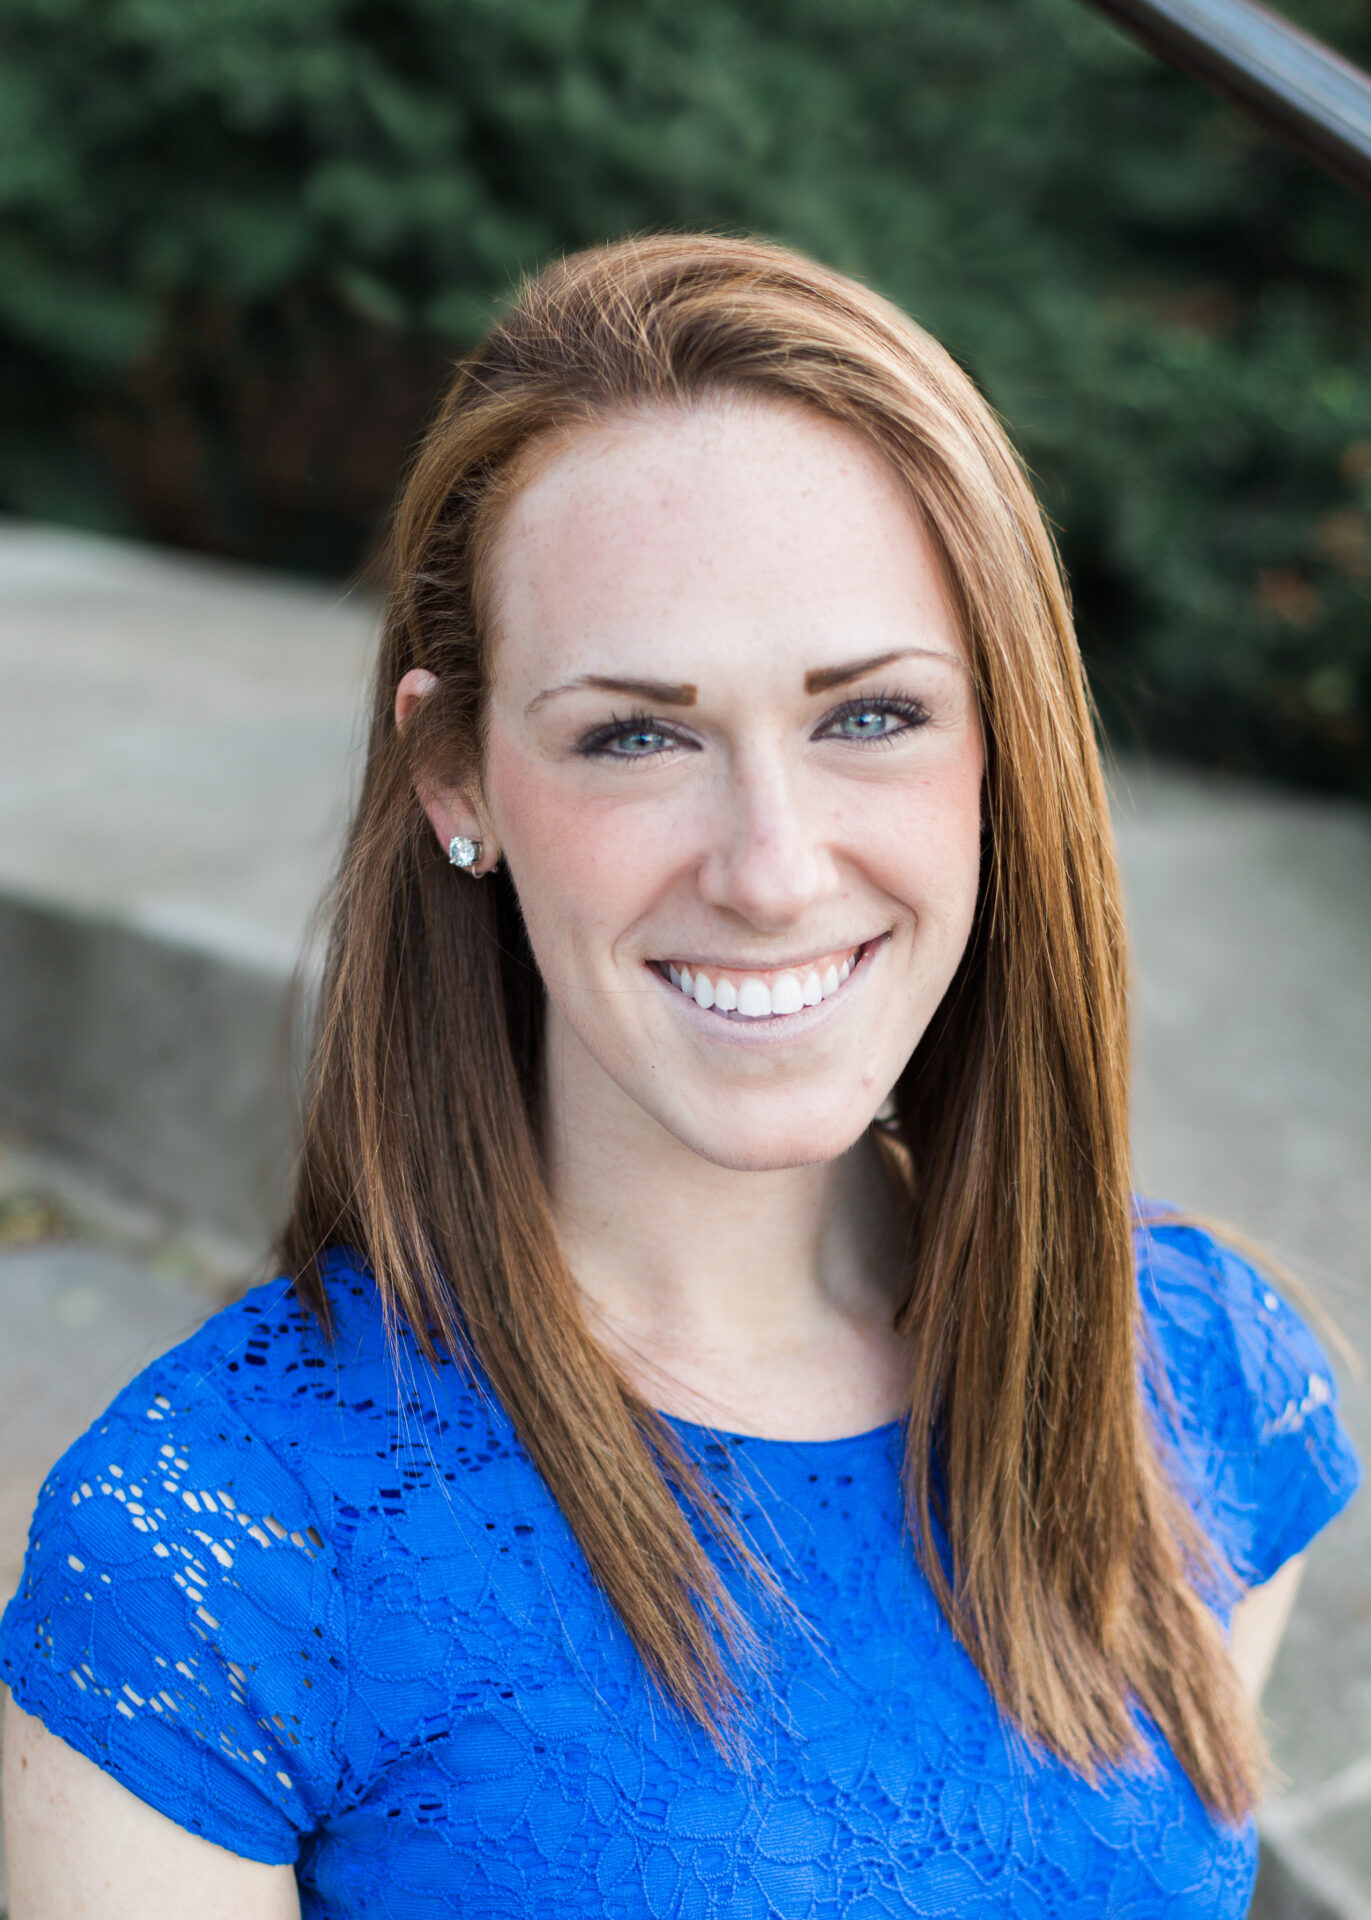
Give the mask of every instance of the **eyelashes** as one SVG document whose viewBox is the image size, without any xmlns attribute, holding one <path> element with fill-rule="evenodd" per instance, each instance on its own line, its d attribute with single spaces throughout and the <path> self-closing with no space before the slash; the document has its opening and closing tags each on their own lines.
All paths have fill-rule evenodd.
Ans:
<svg viewBox="0 0 1371 1920">
<path fill-rule="evenodd" d="M 846 700 L 819 720 L 811 739 L 836 739 L 870 748 L 890 745 L 928 722 L 930 714 L 922 702 L 897 693 L 879 693 Z M 642 710 L 623 716 L 616 715 L 587 733 L 577 743 L 576 752 L 583 757 L 627 761 L 653 760 L 677 747 L 695 751 L 699 742 L 666 722 Z M 894 721 L 890 726 L 863 723 Z"/>
<path fill-rule="evenodd" d="M 927 708 L 920 702 L 898 694 L 877 694 L 848 700 L 826 716 L 816 731 L 818 737 L 836 737 L 869 745 L 890 744 L 907 733 L 927 723 L 930 717 Z M 860 722 L 870 718 L 892 719 L 899 722 L 898 726 L 877 731 L 856 726 L 850 732 L 834 734 L 834 730 L 851 722 Z"/>
<path fill-rule="evenodd" d="M 584 736 L 577 744 L 577 752 L 586 758 L 639 759 L 652 758 L 671 747 L 695 745 L 687 738 L 647 713 L 637 713 L 624 717 L 616 716 Z M 644 743 L 636 748 L 628 744 L 635 741 Z"/>
</svg>

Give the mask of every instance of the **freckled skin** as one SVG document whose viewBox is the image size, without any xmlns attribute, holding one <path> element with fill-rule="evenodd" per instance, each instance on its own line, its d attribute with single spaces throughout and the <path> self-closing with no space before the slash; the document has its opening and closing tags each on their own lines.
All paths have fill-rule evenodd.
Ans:
<svg viewBox="0 0 1371 1920">
<path fill-rule="evenodd" d="M 982 742 L 964 652 L 927 534 L 893 472 L 848 431 L 788 408 L 732 405 L 584 430 L 553 457 L 514 504 L 495 549 L 498 628 L 483 811 L 519 891 L 553 1008 L 552 1058 L 576 1123 L 641 1131 L 648 1121 L 714 1164 L 743 1169 L 832 1161 L 860 1136 L 919 1038 L 955 970 L 971 926 L 979 873 Z M 644 964 L 679 957 L 771 968 L 886 935 L 866 974 L 824 1011 L 832 1017 L 786 1043 L 693 1013 Z M 636 713 L 636 701 L 580 688 L 529 705 L 548 689 L 590 674 L 687 682 L 697 690 L 692 706 L 651 712 L 690 742 L 636 761 L 587 758 L 575 749 L 590 729 Z M 929 720 L 887 741 L 814 736 L 835 706 L 876 692 L 921 701 Z M 825 665 L 920 649 L 842 689 L 806 694 L 806 674 Z"/>
<path fill-rule="evenodd" d="M 779 1438 L 834 1438 L 894 1418 L 903 1405 L 907 1358 L 893 1312 L 908 1286 L 900 1205 L 871 1147 L 870 1125 L 955 973 L 971 927 L 978 887 L 983 749 L 970 672 L 934 554 L 914 504 L 888 466 L 849 431 L 775 402 L 729 401 L 587 427 L 561 441 L 513 503 L 494 546 L 492 700 L 481 786 L 422 796 L 442 845 L 457 832 L 483 841 L 483 868 L 503 857 L 518 893 L 549 1001 L 542 1121 L 548 1181 L 558 1237 L 596 1334 L 646 1399 L 662 1410 Z M 845 986 L 822 1004 L 784 1018 L 730 1019 L 698 1007 L 660 976 L 663 962 L 741 973 L 795 966 L 856 946 L 865 949 Z M 415 670 L 396 689 L 399 725 L 435 683 Z M 578 684 L 590 679 L 657 683 L 651 696 Z"/>
</svg>

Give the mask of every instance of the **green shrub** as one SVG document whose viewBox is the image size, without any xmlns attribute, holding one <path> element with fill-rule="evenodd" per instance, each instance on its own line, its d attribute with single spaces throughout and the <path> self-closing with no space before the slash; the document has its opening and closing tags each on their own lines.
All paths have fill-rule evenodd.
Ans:
<svg viewBox="0 0 1371 1920">
<path fill-rule="evenodd" d="M 517 274 L 562 248 L 661 224 L 741 227 L 789 240 L 878 285 L 932 327 L 974 372 L 1025 448 L 1062 534 L 1098 693 L 1114 733 L 1348 792 L 1371 793 L 1371 219 L 1365 206 L 1068 0 L 292 0 L 7 0 L 0 26 L 0 499 L 9 509 L 325 573 L 353 568 L 366 550 L 451 358 L 479 332 Z M 1361 0 L 1302 0 L 1300 19 L 1365 60 L 1371 32 Z"/>
</svg>

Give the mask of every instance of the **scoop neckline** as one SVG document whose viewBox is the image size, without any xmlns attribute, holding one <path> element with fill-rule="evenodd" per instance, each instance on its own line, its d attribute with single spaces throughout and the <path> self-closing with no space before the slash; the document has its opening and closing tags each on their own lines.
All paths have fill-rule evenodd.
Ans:
<svg viewBox="0 0 1371 1920">
<path fill-rule="evenodd" d="M 886 1440 L 901 1430 L 904 1423 L 899 1418 L 852 1434 L 822 1438 L 784 1438 L 743 1433 L 729 1428 L 713 1427 L 659 1410 L 659 1417 L 665 1420 L 675 1429 L 710 1442 L 745 1446 L 749 1448 L 763 1447 L 811 1452 L 827 1449 L 853 1448 Z"/>
</svg>

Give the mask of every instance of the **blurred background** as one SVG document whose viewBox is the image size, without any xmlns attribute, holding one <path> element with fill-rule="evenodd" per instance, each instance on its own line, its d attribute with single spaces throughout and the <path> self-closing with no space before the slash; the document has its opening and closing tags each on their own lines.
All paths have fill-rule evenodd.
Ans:
<svg viewBox="0 0 1371 1920">
<path fill-rule="evenodd" d="M 1073 0 L 3 0 L 0 10 L 0 1048 L 0 1590 L 14 1585 L 31 1501 L 45 1466 L 138 1364 L 260 1267 L 280 1205 L 292 1127 L 291 976 L 336 850 L 357 765 L 358 713 L 376 616 L 368 572 L 397 482 L 449 372 L 525 273 L 561 250 L 660 225 L 758 231 L 876 285 L 942 338 L 978 381 L 1027 457 L 1064 552 L 1111 758 L 1136 957 L 1139 1184 L 1239 1222 L 1291 1261 L 1352 1342 L 1371 1351 L 1371 208 Z M 1265 1914 L 1371 1914 L 1371 1518 L 1351 1516 L 1321 1543 L 1269 1700 L 1284 1785 L 1266 1819 Z M 1353 60 L 1371 66 L 1367 0 L 1288 0 L 1285 13 Z M 1348 1421 L 1371 1455 L 1371 1395 L 1344 1365 Z"/>
<path fill-rule="evenodd" d="M 451 358 L 476 339 L 517 275 L 559 251 L 658 224 L 744 228 L 787 240 L 878 286 L 944 340 L 980 382 L 1025 449 L 1062 536 L 1097 689 L 1115 731 L 1208 761 L 1364 797 L 1371 788 L 1371 219 L 1362 203 L 1072 0 L 170 0 L 6 0 L 0 18 L 0 510 L 340 579 L 365 557 Z M 1293 0 L 1288 15 L 1364 64 L 1371 60 L 1371 11 L 1363 0 Z"/>
</svg>

